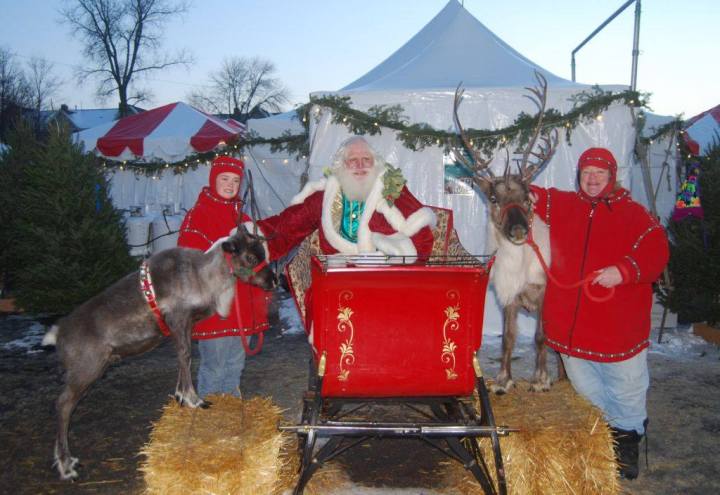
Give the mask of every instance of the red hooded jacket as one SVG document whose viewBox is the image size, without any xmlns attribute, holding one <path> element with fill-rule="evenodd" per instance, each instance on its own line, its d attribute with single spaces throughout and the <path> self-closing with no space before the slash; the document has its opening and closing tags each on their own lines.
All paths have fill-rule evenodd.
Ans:
<svg viewBox="0 0 720 495">
<path fill-rule="evenodd" d="M 618 267 L 623 279 L 615 288 L 615 295 L 608 302 L 598 302 L 587 296 L 582 288 L 564 289 L 548 280 L 542 315 L 548 345 L 559 352 L 592 361 L 609 362 L 626 360 L 648 347 L 651 325 L 652 283 L 658 278 L 667 262 L 669 254 L 667 237 L 663 228 L 645 208 L 631 199 L 628 191 L 619 188 L 602 199 L 589 198 L 581 193 L 531 187 L 538 197 L 535 207 L 536 213 L 547 222 L 550 230 L 551 256 L 551 273 L 561 283 L 569 285 L 583 279 L 594 271 L 613 265 Z M 608 289 L 598 285 L 591 285 L 591 294 L 600 298 L 608 294 Z"/>
<path fill-rule="evenodd" d="M 209 249 L 216 240 L 229 235 L 231 230 L 236 227 L 238 216 L 241 216 L 242 223 L 251 219 L 241 211 L 242 203 L 238 197 L 230 200 L 221 198 L 215 191 L 215 180 L 218 174 L 224 172 L 242 173 L 242 169 L 234 170 L 231 164 L 217 160 L 210 172 L 210 187 L 204 187 L 192 209 L 186 215 L 181 227 L 177 246 L 205 250 Z M 238 280 L 236 286 L 236 298 L 240 308 L 238 316 L 234 305 L 228 317 L 224 319 L 215 314 L 199 322 L 194 326 L 192 336 L 196 339 L 205 339 L 229 336 L 239 336 L 242 329 L 251 334 L 268 328 L 267 307 L 269 293 L 257 287 Z M 234 161 L 243 164 L 238 159 Z"/>
</svg>

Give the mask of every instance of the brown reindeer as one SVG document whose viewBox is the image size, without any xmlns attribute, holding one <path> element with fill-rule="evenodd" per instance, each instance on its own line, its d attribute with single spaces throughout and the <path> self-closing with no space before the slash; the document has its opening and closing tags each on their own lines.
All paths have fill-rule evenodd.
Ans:
<svg viewBox="0 0 720 495">
<path fill-rule="evenodd" d="M 236 278 L 268 290 L 275 286 L 275 277 L 265 261 L 265 252 L 260 239 L 248 233 L 243 225 L 232 237 L 220 239 L 206 252 L 184 248 L 175 248 L 162 251 L 149 258 L 141 270 L 131 273 L 80 306 L 53 326 L 43 339 L 43 345 L 57 345 L 58 355 L 65 372 L 63 389 L 56 402 L 58 427 L 54 453 L 55 463 L 62 479 L 75 479 L 78 475 L 75 468 L 79 460 L 71 455 L 68 440 L 70 417 L 75 407 L 92 383 L 102 376 L 109 364 L 125 357 L 145 352 L 157 346 L 163 339 L 163 333 L 168 333 L 175 345 L 178 357 L 178 379 L 174 397 L 181 404 L 192 408 L 209 406 L 197 394 L 192 382 L 190 365 L 191 343 L 191 330 L 194 323 L 216 312 L 226 317 L 230 312 L 235 293 Z M 152 300 L 156 303 L 160 318 L 151 310 Z"/>
<path fill-rule="evenodd" d="M 547 95 L 547 82 L 541 74 L 536 72 L 539 87 L 527 88 L 532 94 L 529 98 L 538 108 L 538 121 L 533 133 L 524 149 L 516 151 L 518 166 L 517 174 L 512 172 L 508 152 L 503 176 L 495 176 L 489 167 L 492 157 L 485 158 L 482 153 L 475 149 L 460 123 L 458 109 L 464 92 L 458 86 L 454 101 L 454 120 L 461 138 L 462 147 L 454 149 L 454 154 L 463 164 L 474 172 L 473 180 L 488 201 L 489 210 L 488 238 L 491 250 L 495 249 L 495 260 L 491 274 L 491 280 L 503 309 L 502 356 L 500 370 L 491 389 L 498 394 L 504 393 L 512 388 L 511 357 L 517 334 L 517 317 L 521 308 L 537 314 L 537 322 L 534 340 L 536 353 L 535 371 L 532 380 L 532 391 L 548 391 L 551 383 L 547 369 L 547 352 L 541 317 L 542 304 L 546 282 L 546 276 L 533 250 L 526 242 L 531 235 L 549 266 L 550 261 L 549 234 L 547 225 L 534 215 L 529 186 L 533 179 L 551 159 L 556 148 L 558 139 L 556 130 L 549 134 L 542 131 Z M 539 138 L 541 142 L 535 150 Z"/>
</svg>

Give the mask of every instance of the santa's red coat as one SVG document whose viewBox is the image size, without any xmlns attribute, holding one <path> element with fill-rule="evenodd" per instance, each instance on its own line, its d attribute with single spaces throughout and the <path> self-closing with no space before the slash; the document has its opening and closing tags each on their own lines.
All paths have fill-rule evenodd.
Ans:
<svg viewBox="0 0 720 495">
<path fill-rule="evenodd" d="M 268 241 L 270 259 L 276 259 L 283 256 L 299 244 L 315 230 L 319 230 L 320 248 L 324 254 L 334 254 L 340 252 L 347 254 L 354 254 L 373 251 L 381 247 L 373 244 L 366 252 L 362 247 L 350 246 L 350 242 L 342 239 L 337 231 L 326 228 L 327 224 L 323 225 L 323 216 L 329 213 L 323 209 L 323 203 L 328 204 L 325 190 L 319 190 L 310 194 L 300 202 L 290 206 L 278 215 L 259 221 L 258 225 Z M 412 244 L 408 251 L 402 254 L 416 254 L 423 257 L 432 253 L 433 237 L 430 227 L 435 223 L 434 214 L 411 194 L 407 188 L 403 188 L 398 198 L 394 201 L 392 208 L 396 215 L 402 215 L 402 221 L 408 220 L 405 243 L 406 247 Z M 359 238 L 364 230 L 386 236 L 403 235 L 389 222 L 388 217 L 372 205 L 366 205 L 369 218 L 366 229 L 361 224 Z M 357 252 L 344 250 L 343 246 L 353 247 Z"/>
<path fill-rule="evenodd" d="M 206 250 L 217 240 L 228 235 L 237 224 L 238 214 L 244 222 L 251 219 L 241 211 L 242 202 L 238 199 L 226 200 L 213 193 L 208 186 L 201 191 L 195 205 L 187 214 L 181 226 L 177 246 Z M 251 334 L 268 328 L 267 302 L 271 294 L 253 285 L 244 283 L 238 280 L 236 284 L 236 298 L 240 311 L 236 313 L 235 302 L 229 316 L 224 319 L 215 314 L 197 323 L 193 328 L 192 336 L 196 339 L 205 339 L 229 336 L 238 336 L 244 331 Z"/>
<path fill-rule="evenodd" d="M 580 288 L 565 289 L 548 280 L 542 315 L 548 345 L 559 352 L 594 361 L 611 362 L 628 359 L 648 347 L 651 325 L 652 283 L 657 280 L 668 260 L 669 252 L 666 231 L 643 206 L 633 201 L 626 190 L 620 189 L 612 193 L 607 199 L 593 201 L 579 193 L 533 187 L 533 191 L 539 196 L 534 210 L 549 224 L 551 249 L 551 272 L 558 281 L 568 285 L 583 279 L 595 271 L 610 266 L 617 266 L 623 278 L 622 283 L 615 287 L 615 295 L 607 302 L 592 300 L 608 295 L 608 289 L 595 284 L 590 287 L 592 298 Z"/>
</svg>

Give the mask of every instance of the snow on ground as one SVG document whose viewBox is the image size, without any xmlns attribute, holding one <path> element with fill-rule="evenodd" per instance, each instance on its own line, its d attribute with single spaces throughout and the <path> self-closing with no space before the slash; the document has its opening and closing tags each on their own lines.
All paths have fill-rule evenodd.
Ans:
<svg viewBox="0 0 720 495">
<path fill-rule="evenodd" d="M 692 359 L 710 350 L 714 346 L 693 333 L 691 325 L 678 325 L 673 318 L 669 318 L 663 331 L 662 342 L 658 342 L 661 309 L 655 307 L 653 311 L 653 328 L 649 353 L 677 359 Z M 40 352 L 40 343 L 44 334 L 50 328 L 29 316 L 19 315 L 11 315 L 4 318 L 5 322 L 0 327 L 0 350 L 17 352 L 24 350 L 29 354 Z M 302 322 L 292 297 L 285 295 L 277 299 L 281 334 L 299 334 L 304 333 Z M 483 337 L 481 357 L 487 356 L 490 361 L 489 368 L 493 368 L 500 355 L 501 343 L 501 335 L 490 334 Z M 519 333 L 513 356 L 521 362 L 531 361 L 534 353 L 533 338 L 531 334 Z M 11 332 L 8 328 L 16 329 Z"/>
<path fill-rule="evenodd" d="M 21 331 L 5 331 L 5 325 L 0 326 L 0 350 L 9 351 L 24 351 L 28 354 L 43 352 L 40 348 L 40 344 L 45 333 L 49 329 L 45 325 L 27 316 L 17 315 L 11 315 L 6 317 L 7 326 L 11 328 L 19 328 Z"/>
</svg>

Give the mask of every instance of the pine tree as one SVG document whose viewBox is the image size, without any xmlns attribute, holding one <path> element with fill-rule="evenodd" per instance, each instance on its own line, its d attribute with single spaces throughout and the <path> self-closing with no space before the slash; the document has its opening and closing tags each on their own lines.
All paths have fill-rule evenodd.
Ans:
<svg viewBox="0 0 720 495">
<path fill-rule="evenodd" d="M 694 157 L 690 159 L 700 163 L 701 172 L 698 178 L 703 218 L 689 217 L 676 221 L 670 220 L 668 227 L 670 242 L 670 259 L 668 267 L 670 272 L 672 285 L 671 290 L 663 289 L 660 294 L 660 301 L 672 311 L 678 314 L 681 320 L 692 322 L 706 321 L 713 326 L 720 322 L 720 142 L 716 141 L 705 157 Z"/>
<path fill-rule="evenodd" d="M 51 129 L 47 144 L 32 143 L 39 148 L 33 153 L 22 149 L 26 145 L 19 143 L 19 154 L 29 160 L 23 166 L 23 186 L 18 192 L 18 208 L 15 223 L 15 266 L 17 304 L 26 311 L 63 314 L 135 268 L 137 263 L 129 256 L 124 225 L 120 212 L 113 207 L 108 195 L 108 181 L 91 156 L 83 154 L 77 145 L 72 144 L 69 132 L 65 129 Z"/>
<path fill-rule="evenodd" d="M 39 143 L 32 128 L 27 121 L 21 119 L 14 123 L 14 127 L 8 134 L 6 151 L 0 157 L 0 284 L 5 291 L 11 290 L 16 269 L 18 265 L 16 254 L 17 229 L 16 224 L 20 208 L 18 200 L 20 192 L 24 187 L 24 173 L 25 165 L 29 163 L 37 163 L 38 157 Z"/>
</svg>

